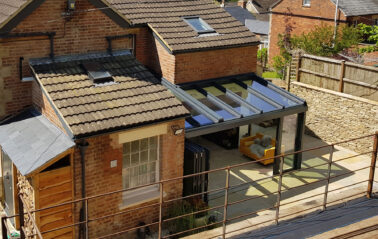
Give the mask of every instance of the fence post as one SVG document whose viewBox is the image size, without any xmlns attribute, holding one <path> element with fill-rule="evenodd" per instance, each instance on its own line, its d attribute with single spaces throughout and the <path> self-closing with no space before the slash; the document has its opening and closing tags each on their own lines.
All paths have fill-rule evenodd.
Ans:
<svg viewBox="0 0 378 239">
<path fill-rule="evenodd" d="M 224 210 L 223 223 L 223 227 L 222 238 L 225 239 L 226 237 L 226 226 L 227 218 L 228 200 L 228 191 L 229 187 L 230 173 L 230 168 L 228 165 L 227 170 L 225 186 L 225 195 Z"/>
<path fill-rule="evenodd" d="M 372 196 L 373 187 L 374 177 L 376 166 L 377 155 L 378 147 L 378 130 L 375 134 L 374 139 L 374 143 L 372 156 L 371 161 L 369 177 L 368 185 L 367 196 L 369 198 L 373 197 Z"/>
<path fill-rule="evenodd" d="M 20 237 L 21 239 L 25 239 L 25 234 L 23 229 L 24 225 L 24 206 L 22 200 L 21 201 L 22 194 L 19 194 L 18 200 L 19 210 L 19 217 L 20 233 Z"/>
<path fill-rule="evenodd" d="M 298 58 L 298 59 L 296 71 L 296 81 L 299 82 L 300 82 L 300 76 L 301 60 L 302 57 L 299 53 Z"/>
<path fill-rule="evenodd" d="M 323 211 L 326 210 L 328 195 L 329 185 L 330 183 L 331 171 L 333 156 L 334 149 L 334 145 L 331 145 L 330 153 L 328 163 L 328 168 L 327 179 L 325 187 L 324 199 L 323 204 Z"/>
<path fill-rule="evenodd" d="M 344 84 L 345 68 L 345 60 L 343 60 L 341 61 L 340 70 L 339 86 L 339 92 L 343 92 L 344 90 Z"/>
<path fill-rule="evenodd" d="M 8 217 L 4 216 L 1 218 L 1 222 L 2 238 L 4 239 L 8 239 L 7 227 L 6 225 L 7 221 L 6 223 L 7 218 Z"/>
<path fill-rule="evenodd" d="M 278 224 L 279 218 L 280 203 L 281 199 L 282 182 L 283 174 L 283 169 L 284 157 L 280 157 L 280 167 L 279 178 L 278 187 L 277 196 L 276 209 L 276 213 L 275 220 L 276 224 Z"/>
<path fill-rule="evenodd" d="M 88 203 L 88 199 L 85 199 L 85 224 L 86 222 L 85 227 L 86 227 L 85 234 L 85 238 L 88 239 L 89 239 L 89 224 L 88 226 L 89 220 L 89 216 Z"/>
<path fill-rule="evenodd" d="M 163 213 L 162 215 L 163 205 L 163 184 L 164 183 L 160 182 L 160 191 L 159 208 L 159 222 L 158 235 L 158 239 L 161 239 L 162 237 L 162 217 Z"/>
</svg>

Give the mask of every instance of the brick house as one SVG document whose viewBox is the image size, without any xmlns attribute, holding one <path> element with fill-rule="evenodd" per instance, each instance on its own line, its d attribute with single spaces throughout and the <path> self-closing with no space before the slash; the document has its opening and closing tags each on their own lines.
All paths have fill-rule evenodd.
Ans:
<svg viewBox="0 0 378 239">
<path fill-rule="evenodd" d="M 225 103 L 218 103 L 234 116 L 235 122 L 231 125 L 226 120 L 202 105 L 195 105 L 197 100 L 184 98 L 196 109 L 209 111 L 204 113 L 215 122 L 224 123 L 225 130 L 257 120 L 264 114 L 263 120 L 279 119 L 277 124 L 282 126 L 284 116 L 294 114 L 298 115 L 294 149 L 300 149 L 306 108 L 304 101 L 260 78 L 251 87 L 235 78 L 248 75 L 248 83 L 256 67 L 257 38 L 237 20 L 209 0 L 184 1 L 180 0 L 156 1 L 97 0 L 21 0 L 10 3 L 0 2 L 0 138 L 3 179 L 5 190 L 4 205 L 8 214 L 14 214 L 26 207 L 31 210 L 43 208 L 60 203 L 119 190 L 132 190 L 91 200 L 88 213 L 84 209 L 84 203 L 78 203 L 36 213 L 35 220 L 38 227 L 42 232 L 81 221 L 88 215 L 93 218 L 118 213 L 117 217 L 107 218 L 86 227 L 66 228 L 44 234 L 46 238 L 77 238 L 85 233 L 92 237 L 99 237 L 144 223 L 153 223 L 159 215 L 159 207 L 135 209 L 156 204 L 159 199 L 159 189 L 165 200 L 182 196 L 183 182 L 165 184 L 164 189 L 153 183 L 183 175 L 185 132 L 176 131 L 198 124 L 195 119 L 185 120 L 194 113 L 188 110 L 187 102 L 171 92 L 178 92 L 174 85 L 216 79 L 215 85 L 224 81 L 217 78 L 234 79 L 244 91 L 240 93 L 216 86 L 240 104 L 237 112 Z M 36 232 L 30 219 L 26 223 L 26 234 L 32 234 Z M 248 100 L 257 98 L 260 106 L 253 106 Z M 294 167 L 300 167 L 300 159 L 296 157 Z M 277 141 L 276 154 L 280 153 L 280 141 Z M 217 129 L 205 127 L 204 132 L 212 132 Z M 143 188 L 132 188 L 148 184 L 154 184 Z M 17 229 L 19 225 L 17 220 L 12 223 Z M 282 137 L 277 129 L 277 140 Z M 26 203 L 19 199 L 19 193 Z"/>
<path fill-rule="evenodd" d="M 298 35 L 305 33 L 311 30 L 313 26 L 324 24 L 327 25 L 334 26 L 336 7 L 336 0 L 280 0 L 271 6 L 271 20 L 269 38 L 270 36 L 269 55 L 269 63 L 275 55 L 279 55 L 279 47 L 277 46 L 278 34 L 283 33 L 288 25 L 292 29 L 291 34 Z M 370 25 L 376 25 L 378 20 L 378 3 L 374 0 L 339 0 L 339 6 L 336 19 L 339 24 L 357 25 L 359 23 L 364 23 Z"/>
</svg>

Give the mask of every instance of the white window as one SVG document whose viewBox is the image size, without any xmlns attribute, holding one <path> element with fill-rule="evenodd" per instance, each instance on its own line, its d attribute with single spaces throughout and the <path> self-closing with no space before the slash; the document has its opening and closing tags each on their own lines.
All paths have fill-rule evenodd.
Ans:
<svg viewBox="0 0 378 239">
<path fill-rule="evenodd" d="M 123 145 L 123 166 L 122 168 L 123 186 L 124 189 L 132 188 L 138 186 L 152 183 L 158 181 L 159 173 L 159 143 L 158 136 L 154 136 L 156 137 L 152 137 L 125 143 Z"/>
<path fill-rule="evenodd" d="M 204 20 L 199 17 L 184 17 L 184 21 L 188 23 L 194 30 L 200 34 L 209 33 L 214 33 L 215 31 L 212 27 L 207 24 Z"/>
<path fill-rule="evenodd" d="M 311 0 L 303 0 L 303 6 L 310 6 L 311 4 Z"/>
</svg>

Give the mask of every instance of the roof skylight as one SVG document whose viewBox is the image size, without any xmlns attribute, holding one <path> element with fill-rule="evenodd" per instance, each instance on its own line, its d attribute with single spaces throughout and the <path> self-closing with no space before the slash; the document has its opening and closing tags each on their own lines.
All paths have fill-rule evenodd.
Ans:
<svg viewBox="0 0 378 239">
<path fill-rule="evenodd" d="M 215 30 L 210 26 L 202 19 L 199 17 L 194 16 L 192 17 L 184 17 L 184 21 L 190 26 L 198 33 L 200 34 L 211 33 L 215 33 Z"/>
</svg>

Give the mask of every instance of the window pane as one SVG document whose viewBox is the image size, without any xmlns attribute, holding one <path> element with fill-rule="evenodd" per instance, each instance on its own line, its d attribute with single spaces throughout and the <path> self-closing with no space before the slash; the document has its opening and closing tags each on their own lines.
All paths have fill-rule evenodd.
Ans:
<svg viewBox="0 0 378 239">
<path fill-rule="evenodd" d="M 197 31 L 199 32 L 203 31 L 214 30 L 206 24 L 202 19 L 198 18 L 188 18 L 186 19 L 189 24 Z"/>
<path fill-rule="evenodd" d="M 139 153 L 135 153 L 131 155 L 131 166 L 135 166 L 139 164 Z"/>
<path fill-rule="evenodd" d="M 123 155 L 123 168 L 131 167 L 130 166 L 130 156 L 128 153 L 127 155 Z"/>
<path fill-rule="evenodd" d="M 126 143 L 124 144 L 123 145 L 123 153 L 125 154 L 129 154 L 130 152 L 130 143 Z"/>
<path fill-rule="evenodd" d="M 156 172 L 155 171 L 151 173 L 150 176 L 150 183 L 158 181 L 156 179 Z"/>
<path fill-rule="evenodd" d="M 152 162 L 157 160 L 157 149 L 152 149 L 151 148 L 150 153 L 149 161 Z"/>
<path fill-rule="evenodd" d="M 128 188 L 130 187 L 129 182 L 129 169 L 126 169 L 122 171 L 123 175 L 123 188 L 127 189 Z"/>
<path fill-rule="evenodd" d="M 133 187 L 138 186 L 138 167 L 134 167 L 132 169 L 131 167 L 130 181 L 129 179 L 130 183 L 130 187 Z"/>
<path fill-rule="evenodd" d="M 141 140 L 141 145 L 140 149 L 141 151 L 149 149 L 148 148 L 148 138 L 144 139 Z"/>
<path fill-rule="evenodd" d="M 148 172 L 155 172 L 156 170 L 156 163 L 154 162 L 149 164 L 148 165 Z"/>
<path fill-rule="evenodd" d="M 140 151 L 139 150 L 139 141 L 140 140 L 131 142 L 131 151 L 132 153 Z"/>
<path fill-rule="evenodd" d="M 148 150 L 144 151 L 142 151 L 141 154 L 140 162 L 143 163 L 149 162 L 148 161 Z"/>
<path fill-rule="evenodd" d="M 151 137 L 150 140 L 150 149 L 156 149 L 157 147 L 157 137 Z"/>
</svg>

